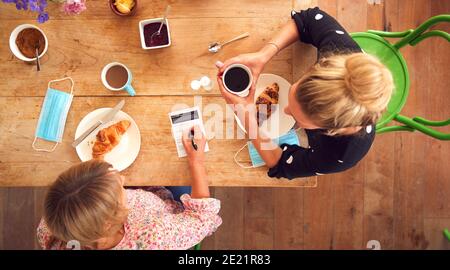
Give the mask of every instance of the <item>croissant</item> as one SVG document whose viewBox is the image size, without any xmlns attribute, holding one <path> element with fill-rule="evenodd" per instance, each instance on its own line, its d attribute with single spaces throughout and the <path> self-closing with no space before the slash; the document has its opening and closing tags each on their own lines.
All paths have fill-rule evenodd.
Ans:
<svg viewBox="0 0 450 270">
<path fill-rule="evenodd" d="M 269 118 L 272 113 L 272 110 L 271 105 L 276 104 L 278 104 L 279 98 L 279 87 L 277 83 L 273 83 L 272 85 L 267 86 L 263 92 L 259 95 L 256 101 L 257 113 L 257 121 L 258 125 L 264 121 L 265 120 Z M 265 104 L 267 106 L 257 106 L 261 104 Z M 260 120 L 261 117 L 261 122 Z"/>
<path fill-rule="evenodd" d="M 96 136 L 96 140 L 92 149 L 92 155 L 94 159 L 103 159 L 105 154 L 111 151 L 114 147 L 118 145 L 121 139 L 122 135 L 126 132 L 130 125 L 130 121 L 126 120 L 122 120 L 106 128 L 102 129 L 98 132 Z"/>
</svg>

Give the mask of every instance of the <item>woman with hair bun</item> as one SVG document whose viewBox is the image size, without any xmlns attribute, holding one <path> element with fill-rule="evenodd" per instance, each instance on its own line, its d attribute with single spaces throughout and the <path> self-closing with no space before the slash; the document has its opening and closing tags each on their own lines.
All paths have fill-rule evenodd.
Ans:
<svg viewBox="0 0 450 270">
<path fill-rule="evenodd" d="M 392 75 L 386 67 L 375 57 L 365 54 L 345 30 L 333 17 L 316 7 L 298 12 L 293 11 L 291 15 L 292 19 L 258 52 L 241 55 L 216 64 L 219 70 L 217 81 L 222 94 L 227 103 L 248 105 L 253 104 L 256 82 L 266 63 L 281 50 L 298 40 L 315 46 L 318 50 L 318 60 L 289 90 L 288 104 L 283 110 L 295 119 L 298 127 L 305 130 L 308 140 L 309 147 L 283 144 L 279 146 L 273 143 L 257 129 L 257 118 L 255 110 L 247 110 L 248 106 L 238 106 L 234 108 L 244 108 L 245 112 L 237 114 L 247 130 L 255 130 L 256 137 L 252 139 L 252 143 L 269 169 L 268 173 L 270 177 L 285 178 L 289 179 L 340 172 L 355 166 L 369 151 L 375 136 L 375 125 L 388 104 L 394 87 Z M 242 63 L 250 68 L 254 79 L 249 96 L 243 98 L 232 94 L 224 89 L 221 77 L 226 68 L 233 63 Z"/>
</svg>

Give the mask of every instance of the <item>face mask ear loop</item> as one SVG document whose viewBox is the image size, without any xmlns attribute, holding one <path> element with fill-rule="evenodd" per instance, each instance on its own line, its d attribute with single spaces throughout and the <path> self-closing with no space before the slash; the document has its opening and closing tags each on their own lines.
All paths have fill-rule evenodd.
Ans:
<svg viewBox="0 0 450 270">
<path fill-rule="evenodd" d="M 56 82 L 67 80 L 70 80 L 71 82 L 71 86 L 70 95 L 73 95 L 73 91 L 74 83 L 73 79 L 70 77 L 63 77 L 65 78 L 53 80 L 49 81 L 48 86 L 49 89 L 51 84 L 51 83 Z"/>
<path fill-rule="evenodd" d="M 32 148 L 37 151 L 42 152 L 53 152 L 56 148 L 59 143 L 57 141 L 55 144 L 53 147 L 54 148 L 48 149 L 38 148 L 35 146 L 36 140 L 37 142 L 37 137 L 35 137 L 33 142 L 32 144 Z"/>
<path fill-rule="evenodd" d="M 234 162 L 242 168 L 246 169 L 253 168 L 255 167 L 252 166 L 246 166 L 241 164 L 237 159 L 238 154 L 247 146 L 248 146 L 248 143 L 245 144 L 235 153 L 234 158 Z"/>
</svg>

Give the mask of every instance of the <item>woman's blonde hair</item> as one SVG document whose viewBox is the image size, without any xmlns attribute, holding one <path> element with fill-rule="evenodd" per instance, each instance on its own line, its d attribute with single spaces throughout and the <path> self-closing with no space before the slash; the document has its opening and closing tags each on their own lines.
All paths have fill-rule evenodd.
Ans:
<svg viewBox="0 0 450 270">
<path fill-rule="evenodd" d="M 44 213 L 44 219 L 53 236 L 57 239 L 67 242 L 71 240 L 76 240 L 80 242 L 82 246 L 96 248 L 96 240 L 107 236 L 118 231 L 121 227 L 126 219 L 128 212 L 123 202 L 125 196 L 123 190 L 121 177 L 118 171 L 112 169 L 112 166 L 107 162 L 96 160 L 91 160 L 74 166 L 63 172 L 51 186 L 45 198 Z M 108 230 L 105 226 L 106 222 L 112 225 Z"/>
<path fill-rule="evenodd" d="M 363 53 L 351 53 L 353 54 L 332 55 L 321 59 L 313 66 L 307 72 L 301 79 L 296 91 L 296 99 L 299 103 L 303 112 L 310 117 L 315 124 L 327 130 L 329 135 L 337 135 L 342 133 L 344 128 L 370 125 L 376 123 L 388 105 L 394 86 L 391 73 L 377 58 Z"/>
</svg>

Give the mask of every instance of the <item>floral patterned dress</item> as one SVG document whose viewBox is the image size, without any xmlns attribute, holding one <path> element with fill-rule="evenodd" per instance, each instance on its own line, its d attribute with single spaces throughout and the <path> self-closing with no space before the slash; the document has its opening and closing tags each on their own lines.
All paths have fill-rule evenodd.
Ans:
<svg viewBox="0 0 450 270">
<path fill-rule="evenodd" d="M 126 189 L 129 212 L 127 220 L 124 224 L 125 233 L 123 239 L 112 249 L 127 249 L 164 250 L 173 249 L 178 250 L 189 249 L 202 241 L 205 237 L 210 235 L 221 225 L 222 221 L 218 214 L 220 207 L 220 201 L 214 198 L 194 199 L 187 194 L 181 196 L 182 203 L 173 200 L 172 193 L 163 187 L 152 187 L 145 190 L 139 189 Z M 38 241 L 43 249 L 66 249 L 66 243 L 55 239 L 42 219 L 38 227 L 37 232 Z"/>
</svg>

